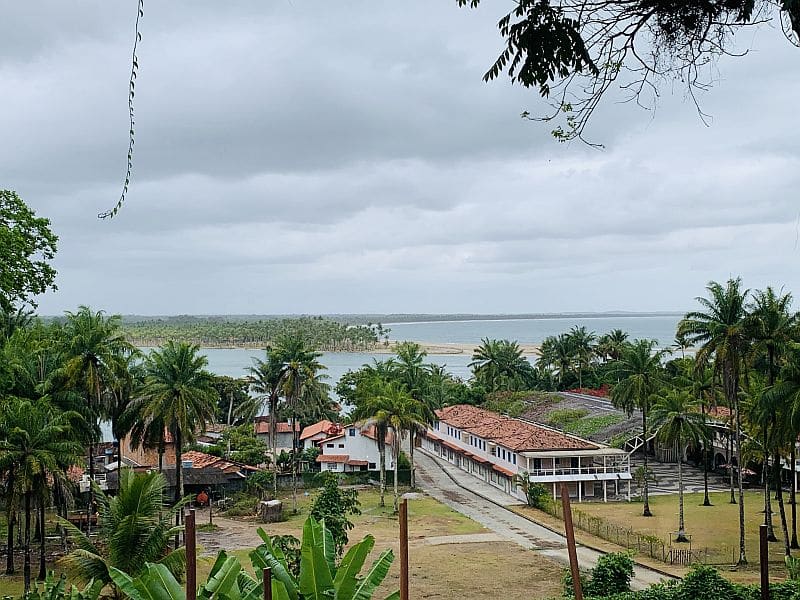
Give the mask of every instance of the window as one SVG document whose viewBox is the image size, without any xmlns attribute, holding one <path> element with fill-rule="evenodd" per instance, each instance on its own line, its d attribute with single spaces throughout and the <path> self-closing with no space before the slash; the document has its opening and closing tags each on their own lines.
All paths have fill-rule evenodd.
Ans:
<svg viewBox="0 0 800 600">
<path fill-rule="evenodd" d="M 369 469 L 372 470 L 376 469 L 376 463 L 369 463 Z"/>
<path fill-rule="evenodd" d="M 327 446 L 325 447 L 330 448 L 334 448 L 334 444 L 330 443 L 329 443 L 325 445 Z"/>
<path fill-rule="evenodd" d="M 336 463 L 326 463 L 328 470 L 335 470 L 336 468 Z"/>
<path fill-rule="evenodd" d="M 571 468 L 578 468 L 579 466 L 579 458 L 577 457 L 572 457 L 571 460 Z"/>
<path fill-rule="evenodd" d="M 356 433 L 356 432 L 355 428 L 350 428 L 348 432 L 348 435 L 351 437 L 355 437 Z"/>
<path fill-rule="evenodd" d="M 515 466 L 517 463 L 517 458 L 516 454 L 512 454 L 512 461 Z"/>
<path fill-rule="evenodd" d="M 338 443 L 338 448 L 344 448 L 345 446 L 345 444 L 341 443 L 339 445 Z"/>
</svg>

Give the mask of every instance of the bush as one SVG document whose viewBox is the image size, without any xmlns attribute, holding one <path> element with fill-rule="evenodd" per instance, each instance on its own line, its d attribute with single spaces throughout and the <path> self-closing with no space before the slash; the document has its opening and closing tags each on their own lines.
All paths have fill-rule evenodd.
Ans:
<svg viewBox="0 0 800 600">
<path fill-rule="evenodd" d="M 529 485 L 526 493 L 529 506 L 540 509 L 545 509 L 550 501 L 550 493 L 547 487 L 542 484 L 534 483 Z"/>
<path fill-rule="evenodd" d="M 258 505 L 258 499 L 251 495 L 246 493 L 239 492 L 232 496 L 233 503 L 225 510 L 223 514 L 230 517 L 243 516 L 252 516 L 256 513 Z"/>
<path fill-rule="evenodd" d="M 592 597 L 605 597 L 630 591 L 630 581 L 634 573 L 634 562 L 629 553 L 610 553 L 600 557 L 591 572 L 591 577 L 586 586 L 586 595 Z"/>
<path fill-rule="evenodd" d="M 348 540 L 348 531 L 354 527 L 348 516 L 361 514 L 357 490 L 340 488 L 337 476 L 329 472 L 322 473 L 325 484 L 321 492 L 314 500 L 311 510 L 311 516 L 318 521 L 323 522 L 325 527 L 332 535 L 337 554 L 341 555 L 342 551 Z"/>
<path fill-rule="evenodd" d="M 268 495 L 273 486 L 274 480 L 274 475 L 271 471 L 261 470 L 263 471 L 258 471 L 249 476 L 246 481 L 246 488 L 249 493 L 256 495 L 263 500 Z"/>
<path fill-rule="evenodd" d="M 400 452 L 398 459 L 398 467 L 400 471 L 406 470 L 410 470 L 410 461 L 408 457 L 405 452 Z"/>
</svg>

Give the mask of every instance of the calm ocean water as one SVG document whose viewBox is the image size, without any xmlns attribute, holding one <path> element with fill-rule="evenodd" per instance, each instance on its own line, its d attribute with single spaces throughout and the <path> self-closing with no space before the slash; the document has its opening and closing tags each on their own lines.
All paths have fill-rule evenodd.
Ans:
<svg viewBox="0 0 800 600">
<path fill-rule="evenodd" d="M 498 320 L 450 321 L 389 324 L 392 340 L 410 340 L 434 343 L 446 343 L 479 344 L 483 337 L 515 340 L 527 344 L 538 344 L 546 337 L 567 331 L 574 326 L 585 326 L 599 335 L 618 328 L 629 332 L 631 338 L 649 338 L 658 340 L 660 345 L 667 346 L 672 342 L 679 316 L 665 316 L 643 317 L 631 317 L 565 318 Z M 203 349 L 204 353 L 208 356 L 210 369 L 217 374 L 239 377 L 244 375 L 246 368 L 252 364 L 252 357 L 263 357 L 263 353 L 257 350 L 237 349 Z M 334 384 L 346 371 L 356 369 L 367 363 L 388 358 L 388 354 L 360 353 L 324 353 L 320 360 L 327 368 L 330 383 Z M 427 358 L 432 362 L 445 365 L 448 371 L 459 377 L 468 378 L 470 374 L 468 366 L 472 356 L 466 354 L 431 355 Z"/>
<path fill-rule="evenodd" d="M 483 337 L 515 340 L 525 344 L 539 344 L 545 337 L 568 331 L 572 326 L 583 326 L 599 335 L 617 328 L 627 331 L 631 338 L 643 338 L 656 339 L 662 347 L 669 345 L 674 338 L 679 316 L 657 316 L 651 317 L 634 316 L 628 317 L 559 318 L 500 320 L 447 321 L 387 324 L 391 329 L 390 339 L 400 341 L 409 340 L 433 343 L 479 344 Z M 208 357 L 210 370 L 216 374 L 237 377 L 245 377 L 247 368 L 252 365 L 253 357 L 263 358 L 263 351 L 248 349 L 218 349 L 206 348 L 201 351 Z M 333 387 L 342 375 L 374 360 L 386 360 L 391 355 L 374 353 L 323 353 L 320 360 L 327 368 L 328 381 Z M 447 371 L 463 379 L 468 379 L 471 374 L 468 365 L 471 361 L 471 354 L 428 355 L 428 361 L 446 366 Z M 110 426 L 103 424 L 104 439 L 110 440 Z"/>
</svg>

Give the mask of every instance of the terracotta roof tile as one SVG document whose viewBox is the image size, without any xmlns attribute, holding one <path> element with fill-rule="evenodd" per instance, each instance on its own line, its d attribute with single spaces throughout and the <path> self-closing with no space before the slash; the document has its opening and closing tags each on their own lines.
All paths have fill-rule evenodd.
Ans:
<svg viewBox="0 0 800 600">
<path fill-rule="evenodd" d="M 255 423 L 255 434 L 269 434 L 269 421 L 257 419 Z M 292 429 L 291 424 L 284 422 L 278 422 L 276 425 L 276 433 L 292 433 Z M 295 431 L 299 432 L 301 428 L 299 423 L 295 423 Z"/>
<path fill-rule="evenodd" d="M 321 463 L 347 463 L 349 459 L 349 455 L 331 455 L 321 454 L 316 457 L 316 462 Z"/>
<path fill-rule="evenodd" d="M 342 431 L 342 426 L 327 420 L 323 420 L 308 426 L 303 429 L 299 439 L 304 440 L 320 433 L 324 433 L 330 435 L 336 435 Z"/>
<path fill-rule="evenodd" d="M 515 451 L 526 451 L 569 449 L 592 449 L 600 447 L 589 441 L 551 429 L 524 421 L 508 417 L 470 405 L 455 405 L 436 411 L 439 420 L 453 427 Z"/>
</svg>

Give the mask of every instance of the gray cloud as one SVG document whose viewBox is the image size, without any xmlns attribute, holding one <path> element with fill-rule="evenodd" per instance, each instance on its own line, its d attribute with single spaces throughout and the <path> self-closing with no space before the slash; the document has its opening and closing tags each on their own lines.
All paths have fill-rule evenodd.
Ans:
<svg viewBox="0 0 800 600">
<path fill-rule="evenodd" d="M 134 180 L 127 206 L 115 221 L 99 222 L 94 215 L 115 203 L 123 170 L 127 125 L 126 91 L 133 16 L 132 7 L 95 1 L 67 7 L 57 1 L 13 6 L 0 25 L 0 133 L 0 186 L 17 189 L 40 213 L 51 217 L 62 242 L 57 261 L 60 291 L 42 298 L 42 311 L 53 313 L 87 302 L 113 311 L 144 313 L 427 311 L 434 312 L 682 309 L 713 279 L 741 273 L 753 287 L 774 283 L 800 290 L 796 267 L 800 152 L 794 100 L 800 91 L 793 67 L 797 53 L 770 27 L 740 41 L 752 49 L 746 58 L 719 61 L 714 89 L 699 99 L 714 123 L 707 129 L 679 86 L 660 97 L 654 113 L 610 101 L 599 109 L 588 136 L 608 144 L 604 151 L 553 142 L 546 126 L 519 120 L 521 110 L 541 111 L 545 104 L 532 93 L 502 81 L 484 85 L 480 77 L 501 46 L 494 25 L 502 6 L 461 11 L 451 2 L 375 3 L 357 0 L 335 3 L 238 3 L 220 10 L 218 2 L 146 3 L 137 92 L 137 138 Z"/>
</svg>

